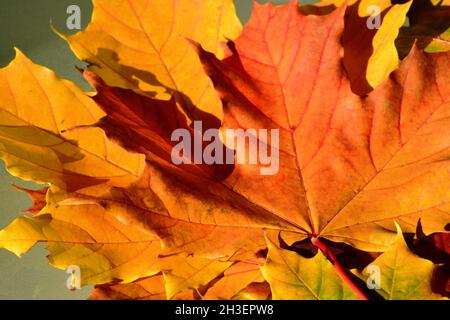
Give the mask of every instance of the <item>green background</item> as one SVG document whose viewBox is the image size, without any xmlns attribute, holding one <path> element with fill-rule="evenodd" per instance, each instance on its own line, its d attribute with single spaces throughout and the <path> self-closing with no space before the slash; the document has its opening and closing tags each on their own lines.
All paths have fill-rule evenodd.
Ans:
<svg viewBox="0 0 450 320">
<path fill-rule="evenodd" d="M 7 65 L 14 57 L 14 47 L 17 47 L 36 63 L 44 65 L 56 71 L 61 77 L 72 80 L 82 87 L 87 88 L 86 84 L 74 67 L 84 65 L 76 59 L 66 43 L 50 30 L 50 20 L 58 31 L 65 33 L 74 33 L 66 28 L 66 10 L 69 5 L 76 4 L 81 8 L 82 20 L 82 28 L 86 27 L 91 18 L 92 5 L 90 0 L 0 0 L 0 67 Z M 38 244 L 29 253 L 20 258 L 5 250 L 0 249 L 0 299 L 84 299 L 88 297 L 92 287 L 84 287 L 80 290 L 70 292 L 66 287 L 67 275 L 64 270 L 58 270 L 49 265 L 46 258 L 47 252 L 43 244 Z M 11 184 L 32 188 L 40 188 L 36 184 L 20 180 L 11 176 L 5 171 L 3 163 L 0 159 L 0 230 L 10 224 L 21 210 L 28 208 L 31 204 L 30 199 L 24 194 L 11 188 Z M 253 5 L 253 0 L 235 0 L 239 16 L 244 23 L 249 19 Z M 279 0 L 272 3 L 286 3 L 290 0 Z"/>
</svg>

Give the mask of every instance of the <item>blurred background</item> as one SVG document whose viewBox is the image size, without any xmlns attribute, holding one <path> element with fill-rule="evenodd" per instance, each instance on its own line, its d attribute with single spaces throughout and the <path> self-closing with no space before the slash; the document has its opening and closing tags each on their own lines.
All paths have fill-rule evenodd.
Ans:
<svg viewBox="0 0 450 320">
<path fill-rule="evenodd" d="M 0 7 L 0 67 L 6 66 L 14 57 L 14 47 L 18 47 L 23 52 L 34 62 L 48 67 L 56 72 L 59 76 L 73 81 L 85 89 L 89 88 L 74 66 L 83 67 L 83 63 L 77 60 L 65 42 L 51 31 L 50 22 L 60 31 L 67 34 L 74 33 L 66 28 L 67 10 L 68 5 L 77 5 L 81 8 L 82 22 L 82 28 L 86 27 L 91 19 L 92 7 L 91 0 L 1 0 Z M 38 244 L 27 254 L 20 258 L 5 250 L 0 249 L 0 299 L 86 299 L 89 295 L 92 287 L 85 287 L 76 291 L 69 291 L 66 287 L 67 275 L 64 270 L 58 270 L 49 265 L 46 258 L 47 253 L 43 244 Z M 19 213 L 31 205 L 31 201 L 27 195 L 11 188 L 11 184 L 36 189 L 42 186 L 29 182 L 25 182 L 10 175 L 5 171 L 4 164 L 0 159 L 0 230 L 12 222 Z M 238 14 L 243 23 L 247 21 L 252 11 L 253 0 L 234 0 L 237 8 Z M 271 0 L 278 4 L 291 2 L 288 0 Z M 257 0 L 263 4 L 269 1 Z"/>
</svg>

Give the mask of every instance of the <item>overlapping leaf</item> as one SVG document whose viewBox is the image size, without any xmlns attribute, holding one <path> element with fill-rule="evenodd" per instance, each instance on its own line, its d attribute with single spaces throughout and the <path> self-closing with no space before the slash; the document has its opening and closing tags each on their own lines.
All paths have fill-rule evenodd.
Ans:
<svg viewBox="0 0 450 320">
<path fill-rule="evenodd" d="M 444 52 L 450 50 L 450 2 L 447 0 L 438 1 L 434 0 L 414 0 L 410 10 L 408 13 L 410 27 L 401 28 L 396 44 L 402 57 L 408 53 L 411 46 L 416 41 L 418 46 L 428 52 Z"/>
<path fill-rule="evenodd" d="M 242 283 L 234 281 L 230 281 L 231 278 L 238 279 L 248 279 L 249 273 L 255 273 L 254 269 L 242 262 L 229 268 L 222 277 L 219 276 L 200 288 L 184 290 L 172 296 L 171 300 L 181 300 L 199 298 L 206 300 L 222 299 L 247 300 L 266 300 L 270 294 L 270 289 L 266 282 L 255 282 L 247 283 L 247 280 Z M 126 284 L 118 284 L 114 283 L 101 285 L 96 286 L 89 299 L 95 300 L 109 300 L 113 299 L 120 300 L 167 300 L 166 289 L 167 284 L 162 274 L 158 274 L 153 276 L 145 278 Z M 202 297 L 198 289 L 207 290 Z M 256 281 L 260 279 L 253 275 Z"/>
<path fill-rule="evenodd" d="M 6 248 L 18 255 L 24 254 L 39 241 L 46 242 L 50 254 L 48 258 L 50 263 L 61 270 L 73 265 L 80 266 L 82 285 L 89 284 L 107 283 L 113 281 L 123 281 L 128 282 L 158 273 L 162 268 L 158 260 L 158 256 L 161 250 L 160 240 L 156 236 L 141 231 L 133 225 L 126 225 L 105 212 L 105 208 L 96 203 L 86 204 L 77 204 L 75 200 L 67 199 L 59 195 L 49 194 L 48 199 L 48 204 L 40 213 L 32 217 L 22 216 L 18 218 L 9 226 L 0 232 L 0 247 Z"/>
<path fill-rule="evenodd" d="M 233 39 L 240 33 L 241 25 L 236 15 L 232 0 L 217 1 L 213 0 L 186 0 L 168 1 L 164 0 L 150 1 L 95 0 L 92 22 L 86 30 L 72 36 L 64 36 L 79 59 L 88 61 L 91 65 L 90 69 L 100 75 L 108 85 L 131 89 L 144 94 L 167 100 L 174 96 L 187 112 L 199 118 L 206 117 L 205 111 L 221 120 L 221 105 L 210 80 L 204 74 L 199 60 L 191 46 L 189 40 L 200 42 L 209 51 L 223 58 L 223 52 L 220 43 L 228 39 Z"/>
<path fill-rule="evenodd" d="M 50 183 L 63 189 L 73 191 L 105 183 L 109 185 L 125 186 L 137 179 L 144 167 L 143 157 L 126 151 L 107 140 L 105 134 L 97 128 L 73 129 L 82 126 L 93 125 L 103 114 L 100 108 L 80 89 L 70 82 L 60 79 L 50 70 L 32 63 L 17 49 L 16 57 L 10 65 L 0 70 L 0 94 L 2 101 L 0 108 L 0 155 L 6 163 L 9 172 L 24 179 L 45 183 Z"/>
<path fill-rule="evenodd" d="M 235 51 L 233 56 L 221 62 L 203 52 L 205 65 L 226 103 L 224 128 L 281 128 L 280 173 L 261 181 L 237 168 L 231 177 L 235 189 L 244 184 L 246 198 L 282 214 L 286 204 L 297 207 L 289 210 L 289 221 L 295 221 L 301 229 L 313 234 L 348 243 L 364 250 L 383 251 L 396 235 L 388 231 L 394 217 L 402 222 L 406 231 L 414 229 L 418 217 L 422 216 L 425 229 L 442 230 L 449 219 L 448 208 L 449 194 L 449 107 L 450 87 L 446 77 L 450 61 L 448 53 L 430 55 L 414 50 L 388 80 L 366 98 L 360 98 L 352 93 L 341 63 L 339 39 L 343 29 L 342 9 L 324 17 L 302 15 L 293 4 L 284 7 L 268 6 L 257 7 L 251 21 L 235 44 Z M 261 194 L 261 185 L 270 190 L 271 185 L 279 185 L 280 193 Z M 270 34 L 284 27 L 285 38 L 279 39 Z M 311 56 L 306 52 L 321 52 Z M 291 176 L 287 182 L 285 176 Z"/>
<path fill-rule="evenodd" d="M 386 300 L 429 300 L 443 298 L 438 295 L 433 293 L 431 289 L 432 276 L 435 268 L 434 264 L 430 261 L 419 257 L 410 251 L 399 228 L 397 235 L 397 239 L 391 247 L 373 262 L 370 266 L 376 266 L 380 271 L 380 289 L 376 289 Z M 367 267 L 359 276 L 365 280 L 367 276 Z"/>
<path fill-rule="evenodd" d="M 127 284 L 113 284 L 96 286 L 90 297 L 93 300 L 167 300 L 164 284 L 164 280 L 162 275 L 156 275 L 151 277 L 141 279 L 135 282 Z"/>
<path fill-rule="evenodd" d="M 358 299 L 358 297 L 351 289 L 338 275 L 331 264 L 324 255 L 320 251 L 314 258 L 308 259 L 303 257 L 296 253 L 279 248 L 272 240 L 268 239 L 269 254 L 266 263 L 262 269 L 265 279 L 270 283 L 273 298 L 277 300 L 341 300 Z"/>
<path fill-rule="evenodd" d="M 336 1 L 329 1 L 325 0 L 310 6 L 306 6 L 305 11 L 312 12 L 317 11 L 332 10 L 334 6 L 339 7 L 345 4 L 349 5 L 346 15 L 343 42 L 345 54 L 344 59 L 344 64 L 354 92 L 363 96 L 377 87 L 388 77 L 390 73 L 398 67 L 399 61 L 407 55 L 416 41 L 418 47 L 428 52 L 443 52 L 449 50 L 450 10 L 449 3 L 445 1 L 419 0 L 403 1 L 398 2 L 386 0 Z"/>
<path fill-rule="evenodd" d="M 91 298 L 172 299 L 253 299 L 276 298 L 351 299 L 356 297 L 321 251 L 311 260 L 284 248 L 304 239 L 321 237 L 368 251 L 388 251 L 378 259 L 382 262 L 401 249 L 403 255 L 412 255 L 398 245 L 394 220 L 399 222 L 405 232 L 414 232 L 419 217 L 426 233 L 442 231 L 450 219 L 450 109 L 450 53 L 427 54 L 415 47 L 395 71 L 385 80 L 394 67 L 387 59 L 374 57 L 373 63 L 383 65 L 378 88 L 363 98 L 354 93 L 343 62 L 344 6 L 324 15 L 299 11 L 295 1 L 285 6 L 255 5 L 253 16 L 239 37 L 220 50 L 219 41 L 236 37 L 238 29 L 230 1 L 199 1 L 199 12 L 185 12 L 185 1 L 155 2 L 146 7 L 144 1 L 96 1 L 93 22 L 87 31 L 67 38 L 78 55 L 91 62 L 91 70 L 83 73 L 98 93 L 89 96 L 18 54 L 11 66 L 0 71 L 0 90 L 5 97 L 1 103 L 0 149 L 10 171 L 21 177 L 51 184 L 46 207 L 32 217 L 22 216 L 0 233 L 0 246 L 22 255 L 38 241 L 47 241 L 51 263 L 62 269 L 73 264 L 81 265 L 83 283 L 99 284 Z M 191 123 L 195 120 L 207 121 L 206 128 L 219 125 L 222 113 L 220 98 L 224 105 L 221 129 L 280 129 L 279 145 L 272 139 L 257 141 L 272 146 L 279 155 L 279 171 L 272 175 L 260 175 L 262 164 L 207 165 L 197 164 L 174 165 L 171 161 L 171 132 L 180 127 L 193 134 Z M 392 50 L 395 37 L 388 27 L 378 31 L 377 47 Z M 398 10 L 405 14 L 409 4 L 390 7 L 392 15 L 386 14 L 398 30 L 400 19 L 392 14 Z M 265 233 L 279 235 L 279 242 L 264 237 Z M 260 268 L 268 246 L 269 252 L 261 273 Z M 247 145 L 235 152 L 250 152 Z M 119 5 L 119 10 L 110 11 L 112 4 Z M 172 12 L 167 7 L 176 4 Z"/>
<path fill-rule="evenodd" d="M 223 277 L 213 284 L 208 290 L 204 296 L 204 299 L 215 299 L 228 300 L 242 293 L 245 288 L 253 283 L 263 283 L 264 279 L 260 270 L 261 262 L 260 260 L 254 260 L 252 261 L 240 261 L 228 268 L 224 273 Z"/>
<path fill-rule="evenodd" d="M 395 43 L 397 37 L 400 29 L 404 24 L 409 9 L 413 0 L 404 3 L 391 5 L 390 1 L 378 0 L 360 1 L 348 8 L 347 17 L 345 23 L 345 30 L 343 39 L 344 53 L 344 65 L 349 76 L 353 91 L 360 95 L 364 95 L 380 85 L 399 64 L 399 57 Z M 380 25 L 376 26 L 377 21 L 368 21 L 371 19 L 379 19 Z"/>
</svg>

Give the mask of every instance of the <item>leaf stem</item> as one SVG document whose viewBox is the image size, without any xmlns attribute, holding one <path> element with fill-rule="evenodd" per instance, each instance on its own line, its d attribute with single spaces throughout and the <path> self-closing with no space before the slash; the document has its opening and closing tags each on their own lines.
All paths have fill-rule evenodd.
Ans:
<svg viewBox="0 0 450 320">
<path fill-rule="evenodd" d="M 312 244 L 321 250 L 333 264 L 338 274 L 342 279 L 343 281 L 347 283 L 354 292 L 363 300 L 369 300 L 368 298 L 362 291 L 351 279 L 348 275 L 344 267 L 338 261 L 335 256 L 325 243 L 323 243 L 320 239 L 316 237 L 312 237 L 311 240 Z"/>
</svg>

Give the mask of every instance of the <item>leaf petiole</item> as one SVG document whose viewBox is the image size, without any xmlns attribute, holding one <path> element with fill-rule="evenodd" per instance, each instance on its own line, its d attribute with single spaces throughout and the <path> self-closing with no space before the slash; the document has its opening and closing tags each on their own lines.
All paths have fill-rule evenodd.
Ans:
<svg viewBox="0 0 450 320">
<path fill-rule="evenodd" d="M 332 263 L 336 270 L 336 271 L 343 281 L 347 283 L 352 290 L 363 300 L 369 300 L 368 298 L 361 290 L 351 279 L 348 275 L 345 269 L 339 262 L 336 258 L 332 251 L 328 248 L 326 244 L 321 241 L 318 237 L 312 237 L 311 240 L 312 244 L 321 250 L 324 254 Z"/>
</svg>

